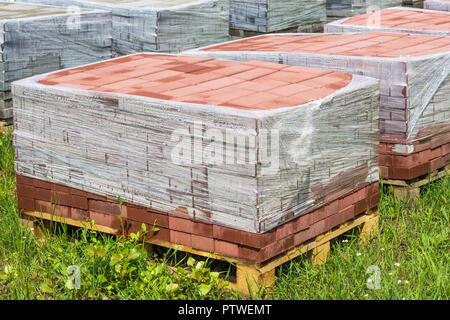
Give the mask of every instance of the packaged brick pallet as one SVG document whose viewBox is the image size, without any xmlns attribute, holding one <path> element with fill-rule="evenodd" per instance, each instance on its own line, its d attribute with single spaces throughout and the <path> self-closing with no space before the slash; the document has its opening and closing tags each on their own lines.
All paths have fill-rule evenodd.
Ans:
<svg viewBox="0 0 450 320">
<path fill-rule="evenodd" d="M 402 5 L 402 0 L 326 0 L 326 12 L 328 17 L 349 17 L 387 8 L 394 7 Z"/>
<path fill-rule="evenodd" d="M 334 33 L 368 32 L 377 31 L 402 33 L 450 36 L 450 12 L 437 11 L 404 7 L 396 7 L 377 11 L 353 17 L 342 19 L 328 23 L 324 27 L 325 32 Z"/>
<path fill-rule="evenodd" d="M 230 27 L 233 29 L 258 32 L 272 32 L 326 21 L 325 0 L 287 0 L 283 1 L 269 0 L 230 0 Z"/>
<path fill-rule="evenodd" d="M 134 1 L 124 0 L 22 0 L 26 2 L 41 3 L 63 6 L 74 9 L 79 8 L 99 9 L 112 12 L 113 36 L 113 50 L 119 54 L 129 54 L 147 51 L 158 52 L 178 52 L 228 40 L 229 34 L 229 0 L 138 0 Z"/>
<path fill-rule="evenodd" d="M 80 11 L 76 14 L 69 12 L 64 8 L 55 7 L 5 2 L 0 1 L 0 119 L 10 119 L 12 115 L 12 103 L 10 91 L 10 85 L 13 81 L 34 75 L 64 68 L 72 67 L 106 59 L 111 57 L 111 13 L 95 10 Z"/>
<path fill-rule="evenodd" d="M 446 0 L 426 0 L 424 3 L 424 9 L 434 10 L 443 11 L 450 11 L 450 1 Z"/>
<path fill-rule="evenodd" d="M 288 65 L 327 69 L 372 77 L 380 79 L 380 164 L 383 178 L 410 180 L 446 166 L 450 161 L 450 37 L 413 35 L 394 33 L 371 32 L 362 34 L 283 34 L 262 36 L 234 41 L 187 52 L 191 55 L 241 61 L 257 60 L 282 63 Z M 299 88 L 293 87 L 285 91 L 286 96 L 296 94 Z"/>
<path fill-rule="evenodd" d="M 139 228 L 142 222 L 151 224 L 157 219 L 160 239 L 257 261 L 265 260 L 321 233 L 378 205 L 378 143 L 379 83 L 375 79 L 326 70 L 297 67 L 255 61 L 244 63 L 206 58 L 152 54 L 139 54 L 21 80 L 13 84 L 15 122 L 14 143 L 16 155 L 15 168 L 18 179 L 19 207 L 24 210 L 48 212 L 51 200 L 57 203 L 56 213 L 73 219 L 90 217 L 99 224 L 112 228 L 119 227 L 118 213 L 122 212 L 128 228 Z M 287 97 L 283 91 L 298 88 L 297 94 Z M 125 205 L 120 209 L 115 197 L 123 199 Z M 230 247 L 243 249 L 232 253 L 225 250 Z M 247 258 L 249 250 L 256 255 Z"/>
</svg>

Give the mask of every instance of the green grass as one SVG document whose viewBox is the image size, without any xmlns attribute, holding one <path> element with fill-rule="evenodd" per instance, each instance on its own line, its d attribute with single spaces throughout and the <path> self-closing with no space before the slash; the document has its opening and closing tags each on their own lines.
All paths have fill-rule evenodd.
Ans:
<svg viewBox="0 0 450 320">
<path fill-rule="evenodd" d="M 139 239 L 125 240 L 84 229 L 55 224 L 52 234 L 45 234 L 45 241 L 40 241 L 18 223 L 18 216 L 13 163 L 14 157 L 11 133 L 0 136 L 0 299 L 245 299 L 227 289 L 226 279 L 230 270 L 227 264 L 208 261 L 204 264 L 186 254 L 172 251 L 149 255 Z M 310 260 L 300 257 L 276 269 L 276 289 L 271 292 L 259 292 L 252 298 L 289 299 L 450 299 L 449 274 L 449 246 L 450 178 L 446 177 L 422 188 L 420 198 L 414 203 L 400 202 L 388 192 L 381 191 L 380 214 L 380 231 L 366 246 L 359 246 L 358 230 L 353 230 L 332 241 L 330 255 L 326 265 L 314 269 Z M 80 289 L 68 289 L 67 282 L 71 277 L 69 266 L 78 266 L 80 273 Z M 379 271 L 380 289 L 368 289 L 366 280 L 373 274 L 371 270 Z"/>
</svg>

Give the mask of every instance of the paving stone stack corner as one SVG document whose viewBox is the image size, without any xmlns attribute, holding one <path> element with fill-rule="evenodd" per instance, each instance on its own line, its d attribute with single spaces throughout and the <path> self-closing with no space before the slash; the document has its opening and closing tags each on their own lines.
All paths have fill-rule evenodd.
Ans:
<svg viewBox="0 0 450 320">
<path fill-rule="evenodd" d="M 424 0 L 403 0 L 402 2 L 402 6 L 406 7 L 423 8 L 424 8 Z"/>
</svg>

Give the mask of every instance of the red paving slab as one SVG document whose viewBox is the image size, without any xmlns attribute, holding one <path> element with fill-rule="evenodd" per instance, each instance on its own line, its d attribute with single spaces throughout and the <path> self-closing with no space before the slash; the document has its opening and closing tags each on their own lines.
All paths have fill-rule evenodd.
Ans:
<svg viewBox="0 0 450 320">
<path fill-rule="evenodd" d="M 107 61 L 92 65 L 54 73 L 40 80 L 40 84 L 105 92 L 121 93 L 174 101 L 233 107 L 243 109 L 260 109 L 264 110 L 295 106 L 323 98 L 348 85 L 352 79 L 352 75 L 338 72 L 300 67 L 285 66 L 280 64 L 256 61 L 240 62 L 226 61 L 207 58 L 176 56 L 157 54 L 139 54 Z"/>
<path fill-rule="evenodd" d="M 427 35 L 418 35 L 395 33 L 370 32 L 362 34 L 344 34 L 278 35 L 262 36 L 240 40 L 235 42 L 227 43 L 202 49 L 204 51 L 250 51 L 273 52 L 301 52 L 319 54 L 337 55 L 346 56 L 367 56 L 391 58 L 409 56 L 419 56 L 450 51 L 450 38 L 446 37 Z M 281 69 L 282 72 L 292 71 L 289 69 Z"/>
<path fill-rule="evenodd" d="M 415 10 L 396 8 L 387 9 L 376 11 L 379 15 L 379 20 L 377 16 L 376 22 L 380 24 L 379 26 L 383 28 L 399 28 L 417 30 L 437 30 L 446 31 L 450 30 L 450 17 L 448 13 L 436 11 L 429 11 Z M 374 23 L 374 13 L 366 13 L 368 14 L 359 15 L 346 20 L 341 24 L 348 25 L 353 25 L 364 26 Z"/>
</svg>

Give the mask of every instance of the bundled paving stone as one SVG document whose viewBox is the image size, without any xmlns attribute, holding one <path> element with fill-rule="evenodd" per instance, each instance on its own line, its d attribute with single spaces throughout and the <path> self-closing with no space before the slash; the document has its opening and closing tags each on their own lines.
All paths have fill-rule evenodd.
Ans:
<svg viewBox="0 0 450 320">
<path fill-rule="evenodd" d="M 81 8 L 98 9 L 112 12 L 113 36 L 113 50 L 119 54 L 128 54 L 149 51 L 156 52 L 178 52 L 228 40 L 229 34 L 229 0 L 137 0 L 133 1 L 123 0 L 23 0 L 29 2 L 65 6 L 76 6 Z"/>
<path fill-rule="evenodd" d="M 52 213 L 52 217 L 56 220 L 55 216 L 64 217 L 64 221 L 70 223 L 69 219 L 85 221 L 91 219 L 95 221 L 96 226 L 106 226 L 116 232 L 121 232 L 123 226 L 126 232 L 135 233 L 141 230 L 141 225 L 145 224 L 150 232 L 146 235 L 153 240 L 165 241 L 190 247 L 207 253 L 212 252 L 233 258 L 238 258 L 242 261 L 261 263 L 270 259 L 308 241 L 329 230 L 355 217 L 363 217 L 367 209 L 375 209 L 379 203 L 378 181 L 356 190 L 351 194 L 332 201 L 326 206 L 310 211 L 279 226 L 265 233 L 252 233 L 215 224 L 201 222 L 191 219 L 187 210 L 180 209 L 169 214 L 150 208 L 129 203 L 121 203 L 117 200 L 71 187 L 21 175 L 16 175 L 17 184 L 18 206 L 20 210 L 39 212 L 38 216 L 42 216 L 46 213 Z M 151 230 L 155 223 L 159 231 Z M 121 212 L 122 222 L 117 217 Z"/>
<path fill-rule="evenodd" d="M 426 9 L 433 10 L 446 11 L 450 11 L 450 1 L 446 0 L 426 0 L 424 3 L 424 8 Z"/>
<path fill-rule="evenodd" d="M 367 13 L 382 9 L 399 6 L 403 5 L 401 0 L 326 0 L 326 12 L 328 17 L 348 17 Z"/>
<path fill-rule="evenodd" d="M 300 26 L 322 22 L 326 20 L 325 0 L 287 0 L 283 1 L 271 0 L 230 0 L 230 27 L 234 29 L 258 32 L 272 32 Z"/>
<path fill-rule="evenodd" d="M 395 33 L 371 32 L 362 34 L 287 34 L 260 36 L 208 47 L 186 53 L 198 56 L 213 57 L 237 61 L 260 60 L 298 66 L 327 69 L 372 77 L 380 80 L 380 135 L 381 148 L 380 162 L 383 178 L 403 179 L 409 180 L 443 167 L 450 162 L 450 37 L 414 35 Z M 296 93 L 296 87 L 285 91 L 286 97 Z"/>
<path fill-rule="evenodd" d="M 11 82 L 30 76 L 64 68 L 72 67 L 106 59 L 111 57 L 111 13 L 99 11 L 84 11 L 73 15 L 63 8 L 4 2 L 0 2 L 0 119 L 8 119 L 12 117 L 12 103 L 10 89 Z"/>
<path fill-rule="evenodd" d="M 349 18 L 342 19 L 328 23 L 324 26 L 325 32 L 334 33 L 367 32 L 376 31 L 435 35 L 446 36 L 450 36 L 450 12 L 441 12 L 430 10 L 402 7 L 395 7 L 397 8 L 385 9 Z"/>
<path fill-rule="evenodd" d="M 103 219 L 98 213 L 119 214 L 106 199 L 120 196 L 127 204 L 125 217 L 134 221 L 151 220 L 149 212 L 165 215 L 174 225 L 166 232 L 175 232 L 171 240 L 176 241 L 177 231 L 196 234 L 187 221 L 205 223 L 243 231 L 243 235 L 273 232 L 286 222 L 301 218 L 308 213 L 319 223 L 307 237 L 329 230 L 332 224 L 352 217 L 377 205 L 377 192 L 369 186 L 378 182 L 378 143 L 379 83 L 376 79 L 325 70 L 296 67 L 256 61 L 244 63 L 204 58 L 155 54 L 140 54 L 18 81 L 13 84 L 15 121 L 14 142 L 16 157 L 15 168 L 18 175 L 46 182 L 36 186 L 53 183 L 94 195 L 88 209 L 88 214 Z M 30 210 L 30 202 L 35 204 L 34 210 L 40 209 L 34 200 L 51 201 L 38 195 L 37 190 L 24 194 L 21 207 Z M 60 195 L 61 206 L 73 207 L 69 189 L 63 189 L 66 195 Z M 304 217 L 301 221 L 302 229 L 285 230 L 284 236 L 309 228 Z M 284 91 L 294 89 L 297 93 L 287 97 Z M 331 217 L 345 209 L 347 213 Z M 184 222 L 174 219 L 181 216 Z M 233 241 L 246 241 L 242 238 Z"/>
</svg>

